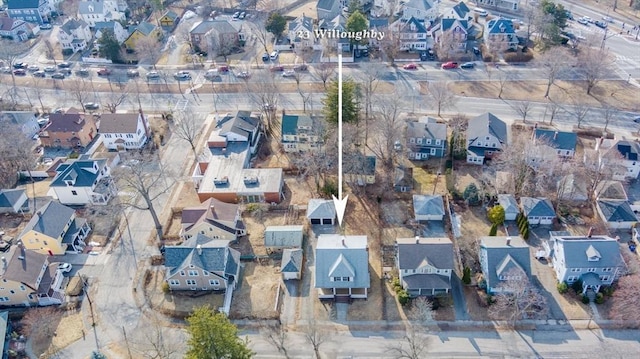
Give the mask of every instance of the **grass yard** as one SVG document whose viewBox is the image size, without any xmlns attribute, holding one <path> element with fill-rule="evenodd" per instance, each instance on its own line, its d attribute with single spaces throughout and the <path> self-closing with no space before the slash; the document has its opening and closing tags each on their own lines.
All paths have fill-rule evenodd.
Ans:
<svg viewBox="0 0 640 359">
<path fill-rule="evenodd" d="M 415 188 L 415 192 L 421 194 L 447 194 L 445 179 L 443 175 L 437 176 L 437 170 L 428 170 L 422 167 L 414 167 L 413 171 L 413 175 L 416 186 Z M 438 164 L 440 161 L 438 159 Z"/>
<path fill-rule="evenodd" d="M 275 307 L 277 292 L 279 288 L 281 280 L 281 275 L 279 271 L 279 262 L 270 261 L 269 265 L 261 265 L 255 262 L 245 262 L 241 274 L 242 278 L 242 282 L 234 293 L 231 308 L 230 317 L 234 319 L 239 319 L 243 318 L 252 319 L 278 319 L 279 313 Z"/>
</svg>

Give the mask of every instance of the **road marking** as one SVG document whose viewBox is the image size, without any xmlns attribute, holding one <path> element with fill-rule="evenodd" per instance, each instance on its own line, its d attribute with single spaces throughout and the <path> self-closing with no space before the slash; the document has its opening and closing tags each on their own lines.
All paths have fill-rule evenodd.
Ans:
<svg viewBox="0 0 640 359">
<path fill-rule="evenodd" d="M 189 100 L 187 99 L 182 99 L 177 101 L 175 106 L 174 107 L 174 111 L 184 111 L 186 108 L 189 102 Z"/>
</svg>

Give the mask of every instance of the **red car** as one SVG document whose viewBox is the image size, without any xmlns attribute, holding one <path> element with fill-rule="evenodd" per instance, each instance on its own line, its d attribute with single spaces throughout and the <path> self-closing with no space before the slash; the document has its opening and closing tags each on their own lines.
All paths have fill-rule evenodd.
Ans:
<svg viewBox="0 0 640 359">
<path fill-rule="evenodd" d="M 229 67 L 225 65 L 221 66 L 218 67 L 218 72 L 223 73 L 225 73 L 229 71 Z"/>
<path fill-rule="evenodd" d="M 284 71 L 284 66 L 280 65 L 275 65 L 277 66 L 272 66 L 270 69 L 270 71 L 275 72 L 280 72 Z"/>
<path fill-rule="evenodd" d="M 109 76 L 111 73 L 112 72 L 108 69 L 106 68 L 102 68 L 97 71 L 98 76 Z"/>
<path fill-rule="evenodd" d="M 447 62 L 443 64 L 442 64 L 441 68 L 444 69 L 454 69 L 458 67 L 458 63 L 454 62 Z"/>
<path fill-rule="evenodd" d="M 405 64 L 403 67 L 403 69 L 408 70 L 415 70 L 417 69 L 417 65 L 414 63 L 408 63 L 410 64 Z"/>
</svg>

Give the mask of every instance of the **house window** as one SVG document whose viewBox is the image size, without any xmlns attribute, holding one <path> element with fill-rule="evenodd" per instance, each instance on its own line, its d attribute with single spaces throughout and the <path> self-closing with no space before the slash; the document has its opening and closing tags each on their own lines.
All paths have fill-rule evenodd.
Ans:
<svg viewBox="0 0 640 359">
<path fill-rule="evenodd" d="M 0 297 L 0 302 L 4 302 L 9 301 L 9 298 L 7 297 Z"/>
<path fill-rule="evenodd" d="M 27 288 L 23 285 L 21 285 L 20 288 L 22 291 L 25 291 L 26 289 Z"/>
<path fill-rule="evenodd" d="M 435 141 L 435 145 L 441 145 L 441 140 L 440 139 L 436 139 Z"/>
<path fill-rule="evenodd" d="M 488 135 L 485 139 L 486 141 L 490 140 L 490 138 Z"/>
<path fill-rule="evenodd" d="M 422 144 L 422 139 L 420 138 L 418 138 L 417 141 L 418 144 Z"/>
<path fill-rule="evenodd" d="M 581 268 L 573 268 L 572 267 L 571 272 L 581 272 Z"/>
<path fill-rule="evenodd" d="M 604 267 L 603 272 L 611 272 L 612 270 L 612 268 L 605 268 Z"/>
<path fill-rule="evenodd" d="M 73 190 L 71 191 L 72 195 L 77 196 L 77 191 Z"/>
<path fill-rule="evenodd" d="M 350 281 L 350 277 L 342 277 L 342 281 L 344 282 L 348 282 Z"/>
<path fill-rule="evenodd" d="M 214 279 L 210 280 L 209 279 L 209 284 L 212 286 L 219 286 L 220 284 L 221 283 L 217 280 L 212 280 Z"/>
<path fill-rule="evenodd" d="M 600 276 L 600 280 L 603 281 L 609 281 L 610 277 L 611 276 L 605 275 L 604 276 Z"/>
<path fill-rule="evenodd" d="M 427 145 L 431 145 L 431 139 L 426 139 L 426 143 Z"/>
<path fill-rule="evenodd" d="M 570 276 L 567 278 L 567 282 L 570 283 L 574 282 L 576 279 L 576 277 L 574 276 Z"/>
<path fill-rule="evenodd" d="M 175 279 L 172 279 L 168 281 L 169 285 L 172 286 L 176 286 L 180 284 L 180 281 Z"/>
<path fill-rule="evenodd" d="M 588 272 L 594 272 L 597 270 L 594 268 L 590 268 L 589 267 Z"/>
<path fill-rule="evenodd" d="M 189 270 L 188 273 L 189 276 L 198 276 L 198 271 L 196 270 Z"/>
<path fill-rule="evenodd" d="M 180 276 L 185 276 L 185 271 L 181 271 L 180 274 Z"/>
<path fill-rule="evenodd" d="M 193 285 L 194 287 L 196 284 L 196 280 L 194 280 L 188 279 L 187 281 L 186 279 L 186 284 L 189 286 Z"/>
<path fill-rule="evenodd" d="M 435 148 L 431 148 L 430 150 L 430 154 L 433 156 L 437 155 L 436 154 L 436 150 Z"/>
</svg>

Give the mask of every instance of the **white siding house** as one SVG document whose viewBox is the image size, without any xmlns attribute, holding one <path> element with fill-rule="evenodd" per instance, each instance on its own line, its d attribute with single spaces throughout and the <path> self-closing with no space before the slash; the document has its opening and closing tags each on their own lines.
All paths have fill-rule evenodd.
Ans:
<svg viewBox="0 0 640 359">
<path fill-rule="evenodd" d="M 103 139 L 103 143 L 106 148 L 112 150 L 120 150 L 138 149 L 143 147 L 147 140 L 149 124 L 147 119 L 141 111 L 140 113 L 129 114 L 103 114 L 100 118 L 99 132 Z"/>
</svg>

